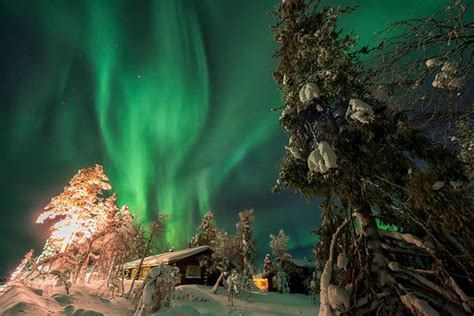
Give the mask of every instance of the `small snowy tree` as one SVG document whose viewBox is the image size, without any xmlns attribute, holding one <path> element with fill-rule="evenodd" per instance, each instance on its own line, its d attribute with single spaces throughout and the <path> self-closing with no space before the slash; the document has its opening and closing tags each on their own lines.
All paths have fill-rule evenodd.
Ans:
<svg viewBox="0 0 474 316">
<path fill-rule="evenodd" d="M 214 250 L 211 255 L 211 260 L 212 264 L 208 267 L 210 272 L 219 271 L 220 274 L 212 290 L 213 293 L 216 293 L 219 285 L 224 278 L 225 274 L 230 272 L 234 261 L 235 263 L 240 256 L 237 240 L 236 236 L 229 236 L 227 232 L 223 231 L 218 231 L 215 242 Z"/>
<path fill-rule="evenodd" d="M 151 269 L 146 278 L 137 309 L 134 315 L 148 315 L 157 311 L 164 307 L 169 307 L 171 302 L 173 292 L 175 291 L 175 286 L 180 282 L 180 274 L 178 268 L 167 265 L 161 265 Z"/>
<path fill-rule="evenodd" d="M 244 279 L 245 277 L 235 269 L 233 269 L 227 277 L 226 281 L 226 285 L 228 298 L 228 304 L 232 306 L 233 304 L 233 300 L 236 295 L 240 293 L 243 288 L 245 280 Z"/>
<path fill-rule="evenodd" d="M 270 256 L 271 255 L 267 253 L 265 256 L 264 260 L 263 271 L 264 272 L 269 272 L 273 271 L 273 266 L 272 261 Z"/>
<path fill-rule="evenodd" d="M 191 242 L 191 246 L 194 247 L 205 245 L 209 245 L 212 249 L 217 235 L 217 229 L 215 226 L 214 214 L 211 212 L 207 212 L 203 217 L 202 221 L 198 228 L 197 227 L 197 232 L 193 238 Z"/>
<path fill-rule="evenodd" d="M 272 253 L 280 263 L 280 264 L 291 257 L 291 256 L 288 250 L 288 244 L 289 238 L 290 237 L 285 234 L 283 229 L 280 229 L 277 235 L 269 234 L 270 240 L 270 248 L 272 249 Z"/>
<path fill-rule="evenodd" d="M 236 236 L 240 253 L 239 272 L 242 274 L 244 282 L 243 287 L 243 291 L 250 292 L 251 286 L 253 282 L 253 275 L 255 271 L 254 261 L 255 255 L 255 242 L 253 236 L 252 230 L 254 221 L 253 209 L 248 209 L 239 213 L 239 220 L 236 225 L 237 231 Z"/>
<path fill-rule="evenodd" d="M 279 293 L 289 293 L 288 276 L 285 270 L 286 261 L 291 258 L 291 256 L 288 250 L 288 243 L 289 237 L 285 234 L 283 229 L 280 229 L 277 235 L 270 234 L 270 247 L 274 256 L 276 256 L 277 264 L 276 268 L 277 272 L 274 278 L 277 285 L 277 289 Z"/>
<path fill-rule="evenodd" d="M 288 275 L 285 271 L 281 270 L 278 270 L 274 278 L 276 282 L 278 292 L 283 294 L 288 293 L 290 292 Z"/>
</svg>

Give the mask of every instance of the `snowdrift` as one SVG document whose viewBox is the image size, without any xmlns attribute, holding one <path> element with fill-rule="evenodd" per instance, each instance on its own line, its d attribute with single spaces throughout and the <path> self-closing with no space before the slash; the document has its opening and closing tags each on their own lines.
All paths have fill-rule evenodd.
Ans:
<svg viewBox="0 0 474 316">
<path fill-rule="evenodd" d="M 131 305 L 127 300 L 121 299 L 114 299 L 114 300 L 103 298 L 87 287 L 79 286 L 74 286 L 71 290 L 70 296 L 62 292 L 62 288 L 58 287 L 48 288 L 43 291 L 19 284 L 13 286 L 6 292 L 0 296 L 0 315 L 36 315 L 34 316 L 51 315 L 95 316 L 104 315 L 132 315 Z"/>
</svg>

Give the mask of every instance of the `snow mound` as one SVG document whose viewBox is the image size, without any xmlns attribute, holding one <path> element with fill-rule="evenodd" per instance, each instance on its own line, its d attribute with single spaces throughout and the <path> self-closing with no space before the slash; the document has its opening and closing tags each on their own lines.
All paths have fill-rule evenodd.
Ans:
<svg viewBox="0 0 474 316">
<path fill-rule="evenodd" d="M 6 292 L 0 296 L 0 315 L 32 315 L 36 316 L 51 315 L 95 316 L 104 315 L 132 315 L 132 306 L 131 302 L 121 298 L 113 299 L 103 298 L 92 290 L 84 286 L 76 285 L 71 288 L 71 296 L 64 293 L 56 293 L 56 289 L 53 287 L 46 288 L 44 294 L 43 291 L 19 284 L 15 284 Z"/>
<path fill-rule="evenodd" d="M 208 302 L 212 300 L 212 297 L 208 294 L 204 292 L 197 289 L 197 287 L 189 286 L 186 287 L 177 287 L 177 288 L 173 296 L 174 301 L 175 300 L 180 300 L 190 302 Z"/>
<path fill-rule="evenodd" d="M 41 295 L 42 291 L 35 290 L 29 287 L 20 285 L 22 286 L 14 286 L 9 289 L 5 294 L 0 297 L 0 315 L 43 315 L 48 314 L 48 308 L 46 303 Z"/>
</svg>

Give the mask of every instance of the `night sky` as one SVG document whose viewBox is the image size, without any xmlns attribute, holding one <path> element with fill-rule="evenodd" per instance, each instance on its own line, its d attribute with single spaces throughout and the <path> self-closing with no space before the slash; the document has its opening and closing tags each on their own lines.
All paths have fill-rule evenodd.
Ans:
<svg viewBox="0 0 474 316">
<path fill-rule="evenodd" d="M 274 18 L 269 13 L 279 0 L 245 0 L 81 1 L 18 1 L 0 0 L 0 140 L 1 144 L 0 163 L 0 277 L 13 268 L 29 248 L 41 249 L 48 229 L 33 222 L 49 200 L 60 192 L 77 170 L 98 163 L 103 164 L 121 205 L 128 204 L 138 219 L 151 219 L 158 210 L 171 213 L 167 235 L 168 243 L 182 248 L 191 237 L 202 213 L 213 209 L 219 225 L 233 233 L 238 211 L 254 207 L 256 215 L 256 235 L 260 256 L 268 251 L 268 235 L 283 227 L 290 236 L 290 245 L 295 256 L 312 255 L 310 250 L 316 239 L 310 232 L 318 227 L 320 214 L 317 200 L 307 202 L 293 192 L 271 193 L 287 139 L 278 122 L 279 113 L 271 112 L 270 108 L 279 106 L 280 95 L 270 75 L 275 63 L 271 54 L 275 47 L 269 30 Z M 330 2 L 360 6 L 359 10 L 341 21 L 341 27 L 359 34 L 364 44 L 390 21 L 430 13 L 446 2 L 438 0 L 386 0 L 346 1 L 341 0 Z"/>
</svg>

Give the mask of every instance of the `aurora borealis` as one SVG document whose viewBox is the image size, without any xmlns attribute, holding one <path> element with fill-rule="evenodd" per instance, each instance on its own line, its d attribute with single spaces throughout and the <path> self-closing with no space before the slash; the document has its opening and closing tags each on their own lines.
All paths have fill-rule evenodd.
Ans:
<svg viewBox="0 0 474 316">
<path fill-rule="evenodd" d="M 52 196 L 56 195 L 78 169 L 98 162 L 104 165 L 120 204 L 127 204 L 141 220 L 151 219 L 158 210 L 171 213 L 167 238 L 170 244 L 183 247 L 190 238 L 201 215 L 210 209 L 215 211 L 218 225 L 232 231 L 238 210 L 255 208 L 257 225 L 256 232 L 261 254 L 267 251 L 268 235 L 282 227 L 290 236 L 290 246 L 308 251 L 315 239 L 309 232 L 317 227 L 319 219 L 317 203 L 309 204 L 291 192 L 272 195 L 270 191 L 276 177 L 277 166 L 287 141 L 278 123 L 278 114 L 269 110 L 279 105 L 280 97 L 271 77 L 274 62 L 271 57 L 274 46 L 270 31 L 273 18 L 268 13 L 278 0 L 252 1 L 183 0 L 145 1 L 1 1 L 0 6 L 0 39 L 3 47 L 0 54 L 1 162 L 2 187 L 0 193 L 3 219 L 0 225 L 0 275 L 30 248 L 42 245 L 41 236 L 32 219 Z M 359 33 L 365 41 L 389 21 L 417 14 L 425 14 L 442 5 L 443 1 L 433 0 L 429 4 L 410 1 L 338 1 L 344 4 L 359 4 L 362 8 L 342 23 L 343 27 Z"/>
</svg>

